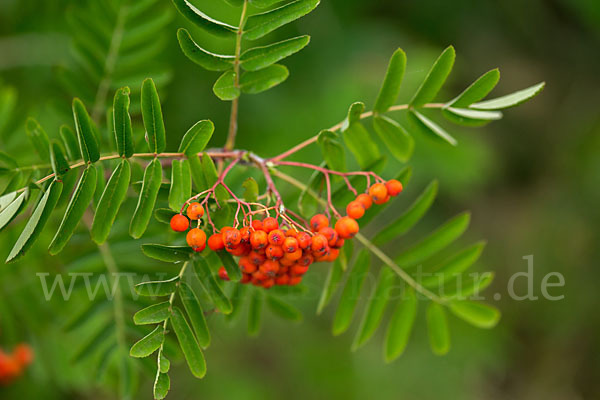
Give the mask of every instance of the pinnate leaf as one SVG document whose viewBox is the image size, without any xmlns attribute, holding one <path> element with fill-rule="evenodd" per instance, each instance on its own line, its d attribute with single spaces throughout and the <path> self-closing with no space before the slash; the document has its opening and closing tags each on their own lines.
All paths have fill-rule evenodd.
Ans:
<svg viewBox="0 0 600 400">
<path fill-rule="evenodd" d="M 248 71 L 242 74 L 240 81 L 240 87 L 242 92 L 249 94 L 258 94 L 274 87 L 285 81 L 289 75 L 289 71 L 284 65 L 274 64 L 266 68 L 256 71 Z"/>
<path fill-rule="evenodd" d="M 471 105 L 471 108 L 482 110 L 495 110 L 504 109 L 516 106 L 529 100 L 538 95 L 545 87 L 545 82 L 541 82 L 541 83 L 505 96 L 477 103 Z"/>
<path fill-rule="evenodd" d="M 171 294 L 177 290 L 177 286 L 180 280 L 179 275 L 171 279 L 163 281 L 154 281 L 144 282 L 136 285 L 135 288 L 136 293 L 142 296 L 147 296 L 152 297 L 159 296 L 157 297 L 167 296 Z"/>
<path fill-rule="evenodd" d="M 384 143 L 397 160 L 404 162 L 406 162 L 411 158 L 414 148 L 414 140 L 402 126 L 395 121 L 383 116 L 375 116 L 373 120 L 373 126 L 375 130 Z"/>
<path fill-rule="evenodd" d="M 229 70 L 219 77 L 215 83 L 213 87 L 213 91 L 218 98 L 224 101 L 231 101 L 236 99 L 240 96 L 241 92 L 240 88 L 236 84 L 236 75 L 233 70 Z"/>
<path fill-rule="evenodd" d="M 150 78 L 143 81 L 142 87 L 141 102 L 143 124 L 146 130 L 147 139 L 151 153 L 160 153 L 164 151 L 166 144 L 165 128 L 163 118 L 160 100 L 156 88 L 154 81 Z"/>
<path fill-rule="evenodd" d="M 445 82 L 453 67 L 455 59 L 455 52 L 454 47 L 450 46 L 445 49 L 435 62 L 425 79 L 410 102 L 411 107 L 420 107 L 433 100 Z"/>
<path fill-rule="evenodd" d="M 431 302 L 428 307 L 426 315 L 430 345 L 434 354 L 439 355 L 444 355 L 450 350 L 450 339 L 446 313 L 444 309 L 439 303 Z"/>
<path fill-rule="evenodd" d="M 129 96 L 130 92 L 129 87 L 125 87 L 117 90 L 117 91 L 114 97 L 112 117 L 113 115 L 112 127 L 116 142 L 118 154 L 127 158 L 132 156 L 134 152 L 133 137 L 133 133 L 131 119 L 129 112 L 130 100 Z"/>
<path fill-rule="evenodd" d="M 100 157 L 98 140 L 95 133 L 95 128 L 91 119 L 84 105 L 78 98 L 73 100 L 73 112 L 78 139 L 81 153 L 85 162 L 89 162 L 93 163 L 99 160 Z"/>
<path fill-rule="evenodd" d="M 170 310 L 171 304 L 167 301 L 152 305 L 143 309 L 135 313 L 133 318 L 135 325 L 157 324 L 162 322 L 169 318 L 170 314 Z"/>
<path fill-rule="evenodd" d="M 191 172 L 189 161 L 184 159 L 184 160 L 172 160 L 171 177 L 171 183 L 168 200 L 172 210 L 180 210 L 183 205 L 191 196 L 192 185 Z"/>
<path fill-rule="evenodd" d="M 498 309 L 490 305 L 478 302 L 470 301 L 454 301 L 449 304 L 450 311 L 457 316 L 467 322 L 479 328 L 490 329 L 497 325 L 500 319 L 500 313 Z"/>
<path fill-rule="evenodd" d="M 182 140 L 178 151 L 181 152 L 188 156 L 196 155 L 204 150 L 213 135 L 214 129 L 214 124 L 209 120 L 202 120 L 193 125 L 185 134 Z"/>
<path fill-rule="evenodd" d="M 237 31 L 238 28 L 212 18 L 207 15 L 194 6 L 189 0 L 172 0 L 177 10 L 192 23 L 209 33 L 221 37 L 233 37 Z"/>
<path fill-rule="evenodd" d="M 165 262 L 175 263 L 188 261 L 194 253 L 195 253 L 191 247 L 187 246 L 169 246 L 158 244 L 144 244 L 141 246 L 143 254 L 149 257 L 155 259 Z"/>
<path fill-rule="evenodd" d="M 157 326 L 153 331 L 133 345 L 130 350 L 130 356 L 137 358 L 142 358 L 147 357 L 159 349 L 162 344 L 163 344 L 165 339 L 164 334 L 164 330 L 162 326 Z"/>
<path fill-rule="evenodd" d="M 500 78 L 500 73 L 498 69 L 494 69 L 487 72 L 479 78 L 457 97 L 447 103 L 447 106 L 458 108 L 464 108 L 486 97 L 497 84 Z"/>
</svg>

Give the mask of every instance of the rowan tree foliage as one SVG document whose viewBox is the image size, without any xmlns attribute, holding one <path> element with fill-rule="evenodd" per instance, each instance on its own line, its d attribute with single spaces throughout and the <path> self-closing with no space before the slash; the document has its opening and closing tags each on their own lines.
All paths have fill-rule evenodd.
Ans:
<svg viewBox="0 0 600 400">
<path fill-rule="evenodd" d="M 437 98 L 454 65 L 455 49 L 450 45 L 436 60 L 408 104 L 396 104 L 408 61 L 402 48 L 392 53 L 376 102 L 368 107 L 360 101 L 350 105 L 345 120 L 276 155 L 260 154 L 235 147 L 237 133 L 244 135 L 244 126 L 238 127 L 239 97 L 259 94 L 285 82 L 291 72 L 281 63 L 310 44 L 310 36 L 304 35 L 272 43 L 268 34 L 312 12 L 319 4 L 319 0 L 225 0 L 223 6 L 239 9 L 239 24 L 231 25 L 212 18 L 188 0 L 174 0 L 167 6 L 155 0 L 110 0 L 105 8 L 96 0 L 76 10 L 71 18 L 79 67 L 57 72 L 68 91 L 76 96 L 72 103 L 73 118 L 53 138 L 33 118 L 26 121 L 27 136 L 39 158 L 39 165 L 21 165 L 14 156 L 1 152 L 0 229 L 8 230 L 15 219 L 26 222 L 5 261 L 10 264 L 31 250 L 43 229 L 55 232 L 47 251 L 55 256 L 72 244 L 73 232 L 87 229 L 101 259 L 100 268 L 113 277 L 128 260 L 114 255 L 114 247 L 138 245 L 150 225 L 169 224 L 182 234 L 169 232 L 141 245 L 144 255 L 171 265 L 168 278 L 143 280 L 134 287 L 140 298 L 135 300 L 120 286 L 113 299 L 90 300 L 65 326 L 69 331 L 94 322 L 96 329 L 72 355 L 75 361 L 96 357 L 100 377 L 108 369 L 118 371 L 117 387 L 121 397 L 129 397 L 137 388 L 133 376 L 145 370 L 155 375 L 154 398 L 165 398 L 170 388 L 170 363 L 185 359 L 193 376 L 201 378 L 208 372 L 204 354 L 211 344 L 210 318 L 236 319 L 243 307 L 248 307 L 247 333 L 258 335 L 263 307 L 284 318 L 297 322 L 303 317 L 286 296 L 303 293 L 302 278 L 314 261 L 330 269 L 315 311 L 319 314 L 340 294 L 332 324 L 333 336 L 347 332 L 353 319 L 361 319 L 351 350 L 360 349 L 380 327 L 386 331 L 383 347 L 384 361 L 391 362 L 401 356 L 409 340 L 417 312 L 426 312 L 431 350 L 440 356 L 450 351 L 449 313 L 480 328 L 491 328 L 499 322 L 500 312 L 490 305 L 468 299 L 491 284 L 493 272 L 474 279 L 466 271 L 477 261 L 486 243 L 477 241 L 439 262 L 439 254 L 453 244 L 469 227 L 469 212 L 458 214 L 399 254 L 386 244 L 406 234 L 425 216 L 436 198 L 438 182 L 434 179 L 408 209 L 397 209 L 397 217 L 368 238 L 359 231 L 386 207 L 394 207 L 393 199 L 410 183 L 414 136 L 423 135 L 451 146 L 460 145 L 439 121 L 441 117 L 451 124 L 478 126 L 503 118 L 503 111 L 531 99 L 543 89 L 544 82 L 505 96 L 486 99 L 499 81 L 498 69 L 488 71 L 453 99 Z M 214 95 L 231 104 L 231 117 L 222 148 L 206 148 L 216 128 L 210 120 L 200 120 L 189 128 L 176 151 L 168 150 L 159 89 L 169 80 L 169 72 L 156 59 L 165 44 L 161 36 L 175 9 L 207 34 L 229 39 L 234 45 L 234 54 L 216 54 L 203 47 L 204 37 L 182 28 L 175 32 L 182 52 L 195 64 L 215 73 Z M 323 161 L 319 166 L 297 160 L 296 153 L 306 147 L 321 153 Z M 379 176 L 389 155 L 407 165 L 392 177 Z M 0 114 L 7 117 L 14 102 L 9 92 L 2 92 Z M 379 274 L 374 289 L 368 293 L 363 283 L 370 272 Z M 114 221 L 128 219 L 128 240 L 123 231 L 113 232 Z M 98 271 L 97 262 L 80 262 L 77 270 Z M 307 183 L 294 173 L 302 168 L 313 171 Z M 417 280 L 417 265 L 434 274 Z M 361 298 L 367 299 L 363 315 L 355 315 Z M 395 116 L 404 112 L 410 124 L 401 124 Z M 230 179 L 234 170 L 245 177 L 244 181 Z M 291 192 L 297 203 L 284 202 Z M 103 17 L 90 20 L 90 10 Z M 132 87 L 141 75 L 151 76 Z M 392 310 L 390 319 L 384 318 L 386 309 Z M 131 305 L 140 310 L 130 316 Z"/>
</svg>

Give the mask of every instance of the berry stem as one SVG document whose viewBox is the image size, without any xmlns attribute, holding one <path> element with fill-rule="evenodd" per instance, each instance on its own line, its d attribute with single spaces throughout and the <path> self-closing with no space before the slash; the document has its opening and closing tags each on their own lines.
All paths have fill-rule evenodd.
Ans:
<svg viewBox="0 0 600 400">
<path fill-rule="evenodd" d="M 316 142 L 318 138 L 318 134 L 311 137 L 303 142 L 288 150 L 270 159 L 273 162 L 277 162 L 282 160 L 312 144 Z M 403 104 L 390 107 L 389 112 L 394 111 L 406 110 L 410 108 L 408 104 Z M 433 108 L 440 109 L 446 106 L 442 103 L 431 103 L 429 104 L 425 104 L 422 108 Z M 327 129 L 334 132 L 341 129 L 344 126 L 345 120 Z M 365 119 L 373 116 L 376 114 L 372 111 L 368 111 L 360 115 L 360 120 Z"/>
</svg>

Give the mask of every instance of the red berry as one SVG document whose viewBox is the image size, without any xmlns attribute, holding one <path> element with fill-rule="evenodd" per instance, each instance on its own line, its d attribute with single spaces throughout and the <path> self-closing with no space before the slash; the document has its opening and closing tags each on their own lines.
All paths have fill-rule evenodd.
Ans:
<svg viewBox="0 0 600 400">
<path fill-rule="evenodd" d="M 288 237 L 284 240 L 283 247 L 284 251 L 288 253 L 292 253 L 296 251 L 299 247 L 298 240 L 294 237 Z"/>
<path fill-rule="evenodd" d="M 301 249 L 307 249 L 311 244 L 312 239 L 311 237 L 308 233 L 304 232 L 300 232 L 296 237 L 298 244 Z"/>
<path fill-rule="evenodd" d="M 340 238 L 345 239 L 349 239 L 355 236 L 359 230 L 359 226 L 357 222 L 353 219 L 349 217 L 343 217 L 337 221 L 335 225 L 335 229 L 337 232 Z"/>
<path fill-rule="evenodd" d="M 194 228 L 189 231 L 186 236 L 186 240 L 189 246 L 196 248 L 200 248 L 204 249 L 206 242 L 206 234 L 202 230 L 198 228 Z"/>
<path fill-rule="evenodd" d="M 279 228 L 279 224 L 277 220 L 272 217 L 268 217 L 263 220 L 263 230 L 268 233 L 274 230 Z"/>
<path fill-rule="evenodd" d="M 235 247 L 241 243 L 242 236 L 241 235 L 240 231 L 234 228 L 230 228 L 228 227 L 227 229 L 223 228 L 222 233 L 224 242 L 226 247 L 232 248 Z"/>
<path fill-rule="evenodd" d="M 393 179 L 388 181 L 385 185 L 389 195 L 392 196 L 396 196 L 402 192 L 403 188 L 403 187 L 402 183 L 397 180 Z"/>
<path fill-rule="evenodd" d="M 347 205 L 346 210 L 348 216 L 354 219 L 359 219 L 364 216 L 365 212 L 365 208 L 362 203 L 361 203 L 357 201 L 352 201 Z"/>
<path fill-rule="evenodd" d="M 367 194 L 363 193 L 363 194 L 358 195 L 355 201 L 356 201 L 362 204 L 365 210 L 367 210 L 372 206 L 373 202 L 372 198 Z"/>
<path fill-rule="evenodd" d="M 225 249 L 225 245 L 223 241 L 222 234 L 215 233 L 208 238 L 208 245 L 211 250 L 215 251 L 219 251 Z"/>
<path fill-rule="evenodd" d="M 326 227 L 329 226 L 329 220 L 325 215 L 321 214 L 317 214 L 312 217 L 310 221 L 310 225 L 311 229 L 315 232 L 317 232 L 321 229 Z"/>
<path fill-rule="evenodd" d="M 224 266 L 221 266 L 219 269 L 218 273 L 219 277 L 223 280 L 225 280 L 229 281 L 229 277 L 227 272 Z"/>
<path fill-rule="evenodd" d="M 252 233 L 251 232 L 250 242 L 252 246 L 252 248 L 257 249 L 261 249 L 265 248 L 268 244 L 268 236 L 266 232 L 261 230 L 259 230 Z"/>
<path fill-rule="evenodd" d="M 369 188 L 369 194 L 373 200 L 374 203 L 379 205 L 385 203 L 386 199 L 387 199 L 388 193 L 386 186 L 382 183 L 376 183 Z"/>
<path fill-rule="evenodd" d="M 285 238 L 285 234 L 282 230 L 278 229 L 276 229 L 271 231 L 268 235 L 268 239 L 269 243 L 273 245 L 280 246 L 284 243 Z"/>
<path fill-rule="evenodd" d="M 170 223 L 171 229 L 177 232 L 182 232 L 186 231 L 189 227 L 189 221 L 186 217 L 181 214 L 176 214 L 171 218 Z"/>
<path fill-rule="evenodd" d="M 198 220 L 198 219 L 203 217 L 204 213 L 204 210 L 202 206 L 198 202 L 194 202 L 190 204 L 189 205 L 187 209 L 187 216 L 192 220 Z"/>
</svg>

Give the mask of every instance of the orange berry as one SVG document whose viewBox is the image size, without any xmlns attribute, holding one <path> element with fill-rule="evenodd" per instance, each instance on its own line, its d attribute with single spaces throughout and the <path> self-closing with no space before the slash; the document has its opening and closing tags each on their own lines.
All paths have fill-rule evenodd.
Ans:
<svg viewBox="0 0 600 400">
<path fill-rule="evenodd" d="M 263 222 L 260 220 L 253 220 L 251 226 L 252 224 L 252 228 L 256 231 L 261 230 L 263 230 Z"/>
<path fill-rule="evenodd" d="M 318 232 L 321 234 L 326 237 L 329 246 L 331 246 L 335 245 L 339 237 L 337 233 L 334 229 L 330 227 L 325 227 L 327 228 L 323 228 Z"/>
<path fill-rule="evenodd" d="M 280 246 L 284 243 L 285 238 L 285 234 L 282 230 L 278 229 L 276 229 L 271 231 L 268 235 L 268 239 L 269 243 L 273 245 Z"/>
<path fill-rule="evenodd" d="M 268 233 L 274 230 L 279 228 L 279 224 L 277 220 L 272 217 L 268 217 L 263 220 L 263 230 Z"/>
<path fill-rule="evenodd" d="M 322 252 L 327 250 L 328 246 L 328 240 L 323 234 L 319 233 L 312 237 L 311 248 L 313 252 Z"/>
<path fill-rule="evenodd" d="M 342 248 L 345 242 L 345 240 L 341 238 L 338 238 L 337 242 L 332 246 L 330 247 L 338 249 Z"/>
<path fill-rule="evenodd" d="M 349 217 L 343 217 L 337 221 L 335 225 L 335 229 L 337 232 L 340 238 L 345 239 L 349 239 L 354 237 L 359 230 L 359 226 L 357 222 L 353 219 Z"/>
<path fill-rule="evenodd" d="M 386 186 L 382 183 L 376 183 L 369 188 L 369 194 L 373 200 L 374 204 L 383 204 L 388 195 L 388 192 Z"/>
<path fill-rule="evenodd" d="M 224 242 L 226 247 L 230 247 L 231 248 L 235 247 L 241 243 L 242 236 L 241 235 L 240 231 L 234 228 L 229 228 L 225 230 L 225 228 L 223 228 L 222 233 Z"/>
<path fill-rule="evenodd" d="M 294 228 L 292 228 L 285 231 L 285 236 L 288 237 L 296 237 L 298 235 L 298 231 Z"/>
<path fill-rule="evenodd" d="M 198 202 L 194 202 L 190 204 L 189 205 L 187 209 L 187 216 L 192 220 L 198 220 L 198 219 L 203 217 L 204 213 L 204 210 L 202 206 Z"/>
<path fill-rule="evenodd" d="M 367 210 L 372 206 L 373 202 L 372 198 L 367 194 L 363 193 L 358 195 L 355 201 L 356 201 L 362 204 L 365 210 Z"/>
<path fill-rule="evenodd" d="M 268 275 L 260 269 L 258 270 L 252 274 L 253 278 L 253 281 L 257 280 L 258 281 L 262 281 L 268 278 Z"/>
<path fill-rule="evenodd" d="M 22 366 L 26 366 L 30 364 L 33 360 L 34 356 L 32 348 L 26 344 L 22 343 L 17 345 L 13 351 L 13 358 Z"/>
<path fill-rule="evenodd" d="M 268 289 L 275 285 L 275 280 L 271 278 L 271 279 L 264 280 L 261 285 L 263 288 Z"/>
<path fill-rule="evenodd" d="M 256 230 L 258 231 L 252 232 L 250 238 L 250 242 L 253 248 L 256 249 L 262 249 L 266 247 L 268 243 L 268 236 L 266 232 L 261 230 Z"/>
<path fill-rule="evenodd" d="M 386 182 L 385 185 L 389 195 L 392 196 L 396 196 L 402 192 L 403 188 L 403 186 L 401 182 L 397 180 L 393 179 Z"/>
<path fill-rule="evenodd" d="M 251 274 L 257 270 L 257 265 L 253 263 L 249 257 L 241 257 L 239 261 L 239 265 L 241 270 L 245 273 Z"/>
<path fill-rule="evenodd" d="M 247 273 L 243 273 L 242 278 L 240 282 L 240 283 L 245 284 L 250 283 L 252 279 L 252 275 Z"/>
<path fill-rule="evenodd" d="M 294 286 L 300 284 L 302 281 L 302 277 L 300 276 L 291 276 L 288 283 L 289 286 Z"/>
<path fill-rule="evenodd" d="M 241 243 L 250 243 L 250 239 L 251 231 L 250 227 L 244 227 L 240 229 L 241 241 Z"/>
<path fill-rule="evenodd" d="M 258 265 L 262 264 L 265 260 L 265 255 L 257 252 L 255 251 L 251 251 L 248 257 L 251 263 L 255 264 L 253 265 Z"/>
<path fill-rule="evenodd" d="M 299 249 L 298 240 L 294 237 L 288 237 L 284 240 L 283 247 L 284 251 L 287 253 L 292 253 Z"/>
<path fill-rule="evenodd" d="M 326 227 L 329 226 L 329 220 L 325 215 L 321 214 L 317 214 L 312 217 L 310 221 L 310 225 L 311 229 L 315 232 L 317 232 L 321 229 Z"/>
<path fill-rule="evenodd" d="M 233 255 L 234 256 L 245 256 L 249 254 L 252 248 L 248 245 L 242 244 L 237 245 L 239 246 L 231 247 L 226 247 L 226 251 Z"/>
<path fill-rule="evenodd" d="M 298 244 L 301 249 L 306 249 L 311 246 L 312 239 L 310 235 L 308 233 L 304 232 L 300 232 L 296 237 Z"/>
<path fill-rule="evenodd" d="M 303 255 L 297 262 L 298 264 L 303 266 L 307 266 L 311 265 L 314 261 L 314 259 L 312 255 L 308 254 L 303 254 Z"/>
<path fill-rule="evenodd" d="M 273 260 L 277 260 L 283 257 L 284 253 L 282 248 L 283 247 L 270 244 L 271 245 L 268 245 L 265 251 L 265 253 L 266 257 Z"/>
<path fill-rule="evenodd" d="M 290 277 L 287 275 L 280 275 L 282 276 L 278 276 L 275 280 L 275 284 L 278 285 L 286 285 L 289 283 Z"/>
<path fill-rule="evenodd" d="M 224 266 L 221 266 L 219 269 L 218 273 L 219 277 L 223 280 L 225 280 L 229 281 L 229 277 L 227 272 Z"/>
<path fill-rule="evenodd" d="M 348 216 L 354 219 L 359 219 L 364 216 L 365 212 L 365 208 L 362 203 L 361 203 L 357 201 L 352 201 L 347 205 L 346 210 Z"/>
<path fill-rule="evenodd" d="M 278 271 L 279 271 L 280 267 L 280 266 L 279 262 L 270 260 L 266 260 L 259 268 L 260 272 L 270 277 L 275 276 Z"/>
<path fill-rule="evenodd" d="M 177 232 L 182 232 L 186 231 L 189 227 L 189 221 L 186 217 L 181 214 L 176 214 L 171 218 L 170 223 L 171 229 Z"/>
<path fill-rule="evenodd" d="M 299 260 L 302 257 L 303 253 L 301 249 L 297 249 L 295 252 L 289 253 L 285 253 L 283 258 L 288 260 L 295 261 Z"/>
<path fill-rule="evenodd" d="M 285 253 L 283 258 L 282 258 L 279 260 L 278 260 L 282 266 L 287 267 L 288 267 L 296 263 L 296 260 L 292 259 L 291 260 L 288 256 L 289 253 Z"/>
<path fill-rule="evenodd" d="M 305 274 L 308 271 L 309 267 L 296 264 L 290 268 L 290 273 L 293 275 L 297 276 L 301 276 Z"/>
<path fill-rule="evenodd" d="M 206 234 L 201 229 L 197 228 L 193 228 L 187 233 L 186 238 L 188 245 L 194 248 L 200 248 L 204 249 L 206 242 Z"/>
<path fill-rule="evenodd" d="M 224 245 L 222 234 L 215 233 L 208 238 L 208 245 L 211 250 L 215 251 L 219 251 L 224 249 L 225 247 L 225 243 Z"/>
</svg>

